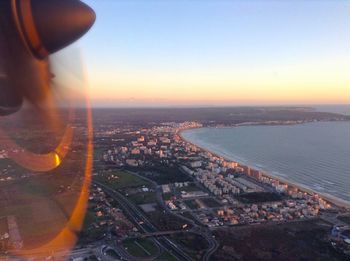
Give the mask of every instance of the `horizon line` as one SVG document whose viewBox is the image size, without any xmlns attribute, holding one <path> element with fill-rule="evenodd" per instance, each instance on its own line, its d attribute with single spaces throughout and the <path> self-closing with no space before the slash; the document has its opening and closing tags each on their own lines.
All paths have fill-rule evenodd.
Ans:
<svg viewBox="0 0 350 261">
<path fill-rule="evenodd" d="M 118 105 L 91 105 L 90 109 L 195 109 L 216 108 L 298 108 L 317 109 L 317 107 L 346 107 L 350 106 L 350 103 L 346 104 L 259 104 L 225 105 Z M 83 105 L 76 105 L 75 108 L 78 109 L 83 109 L 88 107 Z M 63 108 L 68 106 L 62 106 Z"/>
</svg>

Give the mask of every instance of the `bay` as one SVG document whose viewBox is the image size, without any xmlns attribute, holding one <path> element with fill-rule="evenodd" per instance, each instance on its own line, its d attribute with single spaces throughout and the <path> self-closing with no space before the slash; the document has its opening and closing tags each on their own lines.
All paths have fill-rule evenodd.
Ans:
<svg viewBox="0 0 350 261">
<path fill-rule="evenodd" d="M 283 178 L 292 182 L 298 183 L 320 193 L 327 194 L 345 200 L 350 201 L 350 122 L 316 122 L 296 125 L 264 126 L 247 126 L 223 128 L 204 128 L 187 130 L 182 133 L 183 137 L 195 144 L 212 152 L 238 162 L 251 166 L 275 176 Z"/>
</svg>

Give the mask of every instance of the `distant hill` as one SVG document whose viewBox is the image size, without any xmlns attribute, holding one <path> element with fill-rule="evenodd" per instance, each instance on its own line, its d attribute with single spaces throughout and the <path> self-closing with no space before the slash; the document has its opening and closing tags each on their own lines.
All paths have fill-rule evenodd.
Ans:
<svg viewBox="0 0 350 261">
<path fill-rule="evenodd" d="M 110 122 L 114 124 L 118 123 L 143 124 L 141 125 L 153 124 L 163 122 L 171 122 L 198 121 L 208 126 L 221 124 L 226 125 L 230 125 L 248 122 L 288 121 L 311 121 L 315 120 L 320 121 L 350 120 L 350 116 L 346 116 L 341 114 L 315 111 L 313 108 L 307 107 L 213 107 L 209 108 L 115 108 L 111 109 L 105 108 L 94 109 L 93 112 L 95 124 L 99 123 L 104 124 Z"/>
</svg>

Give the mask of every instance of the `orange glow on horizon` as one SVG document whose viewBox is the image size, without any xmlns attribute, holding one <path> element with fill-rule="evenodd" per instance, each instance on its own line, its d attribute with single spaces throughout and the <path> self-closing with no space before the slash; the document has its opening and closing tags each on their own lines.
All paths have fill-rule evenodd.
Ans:
<svg viewBox="0 0 350 261">
<path fill-rule="evenodd" d="M 294 66 L 275 66 L 267 68 L 218 68 L 211 70 L 195 70 L 191 72 L 181 71 L 134 71 L 130 70 L 111 73 L 96 73 L 91 80 L 93 87 L 91 91 L 92 101 L 98 103 L 108 102 L 145 103 L 149 104 L 156 103 L 162 104 L 175 103 L 180 105 L 205 103 L 210 104 L 227 103 L 250 104 L 268 103 L 275 104 L 296 104 L 345 103 L 350 103 L 350 75 L 348 71 L 350 62 L 339 61 L 330 63 L 325 62 Z"/>
</svg>

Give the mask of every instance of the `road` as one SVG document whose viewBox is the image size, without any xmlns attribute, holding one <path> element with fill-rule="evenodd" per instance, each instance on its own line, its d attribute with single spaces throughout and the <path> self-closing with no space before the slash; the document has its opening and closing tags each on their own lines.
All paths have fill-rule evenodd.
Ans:
<svg viewBox="0 0 350 261">
<path fill-rule="evenodd" d="M 164 201 L 162 195 L 162 191 L 161 186 L 160 186 L 155 182 L 154 181 L 139 174 L 134 172 L 128 171 L 128 173 L 132 174 L 149 182 L 155 187 L 157 199 L 166 212 L 176 216 L 181 219 L 184 220 L 192 225 L 192 229 L 189 232 L 195 233 L 200 235 L 208 241 L 209 246 L 204 255 L 203 260 L 209 260 L 211 255 L 216 251 L 219 246 L 218 242 L 216 240 L 212 235 L 209 229 L 208 229 L 203 226 L 199 226 L 192 220 L 183 216 L 178 213 L 169 210 Z M 203 185 L 199 184 L 200 188 Z"/>
<path fill-rule="evenodd" d="M 132 221 L 137 225 L 139 229 L 145 233 L 150 233 L 159 232 L 159 231 L 138 208 L 119 192 L 114 190 L 100 182 L 94 181 L 93 183 L 97 185 L 103 189 L 105 193 L 114 199 L 117 200 L 121 207 Z M 187 260 L 192 261 L 193 259 L 184 252 L 178 245 L 171 241 L 167 236 L 161 236 L 154 239 L 157 244 L 158 245 L 172 253 L 174 256 L 180 260 Z"/>
<path fill-rule="evenodd" d="M 347 227 L 350 225 L 338 219 L 338 214 L 332 213 L 322 213 L 320 216 L 321 219 L 332 224 L 336 226 L 342 226 Z"/>
<path fill-rule="evenodd" d="M 162 195 L 162 191 L 161 186 L 159 186 L 156 182 L 137 173 L 129 171 L 126 171 L 129 173 L 145 180 L 149 182 L 155 187 L 157 199 L 166 212 L 176 216 L 181 219 L 184 220 L 192 225 L 192 228 L 189 232 L 195 233 L 200 235 L 208 241 L 209 246 L 204 255 L 202 259 L 206 261 L 209 260 L 211 255 L 216 251 L 219 246 L 218 242 L 216 240 L 212 235 L 209 229 L 208 229 L 203 226 L 198 226 L 194 221 L 179 214 L 169 210 L 164 201 Z M 200 188 L 203 185 L 199 184 Z"/>
<path fill-rule="evenodd" d="M 215 240 L 214 239 L 211 235 L 209 235 L 206 238 L 209 244 L 209 246 L 205 253 L 203 257 L 203 261 L 209 261 L 212 254 L 218 249 L 219 245 L 217 241 Z M 209 237 L 211 238 L 209 239 L 208 237 Z"/>
</svg>

